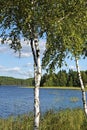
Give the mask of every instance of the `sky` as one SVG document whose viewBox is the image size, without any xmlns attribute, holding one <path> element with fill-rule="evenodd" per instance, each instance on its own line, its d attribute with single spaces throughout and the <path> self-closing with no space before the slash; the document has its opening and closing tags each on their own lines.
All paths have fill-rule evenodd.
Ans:
<svg viewBox="0 0 87 130">
<path fill-rule="evenodd" d="M 29 44 L 28 45 L 26 41 L 22 41 L 22 45 L 21 56 L 19 59 L 19 54 L 17 51 L 15 54 L 14 50 L 10 49 L 11 48 L 7 45 L 9 44 L 0 44 L 0 76 L 5 76 L 17 78 L 27 79 L 28 78 L 33 77 L 34 74 L 33 69 L 33 58 L 30 45 Z M 41 52 L 41 56 L 40 56 L 42 60 L 43 53 L 45 49 L 45 45 L 46 41 L 44 38 L 43 40 L 39 40 L 39 44 Z"/>
<path fill-rule="evenodd" d="M 10 49 L 8 45 L 6 44 L 2 45 L 1 43 L 0 45 L 0 76 L 5 76 L 12 77 L 16 78 L 25 79 L 33 77 L 34 73 L 33 68 L 33 58 L 31 50 L 30 45 L 23 41 L 22 42 L 22 46 L 21 55 L 20 59 L 19 56 L 18 52 L 16 53 L 13 51 L 15 50 Z M 72 61 L 68 59 L 66 60 L 67 62 L 67 66 L 63 66 L 62 69 L 66 70 L 71 69 L 76 70 L 75 65 L 75 63 L 72 59 Z M 40 50 L 41 54 L 40 58 L 42 59 L 44 50 L 45 50 L 45 47 L 46 39 L 40 39 L 39 42 Z M 83 70 L 87 70 L 87 57 L 84 61 L 84 59 L 82 59 L 79 61 L 80 69 Z M 43 73 L 44 73 L 43 69 L 42 72 Z"/>
</svg>

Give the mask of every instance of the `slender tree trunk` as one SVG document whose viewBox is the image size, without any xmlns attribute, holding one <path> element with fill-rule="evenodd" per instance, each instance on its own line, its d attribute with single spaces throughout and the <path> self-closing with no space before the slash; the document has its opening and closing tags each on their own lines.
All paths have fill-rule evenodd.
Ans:
<svg viewBox="0 0 87 130">
<path fill-rule="evenodd" d="M 84 86 L 83 81 L 81 75 L 80 69 L 79 66 L 78 59 L 75 55 L 76 66 L 78 74 L 81 87 L 82 94 L 82 98 L 84 111 L 87 117 L 87 108 L 86 99 L 86 95 Z"/>
<path fill-rule="evenodd" d="M 39 89 L 41 78 L 41 71 L 40 56 L 40 52 L 39 48 L 38 39 L 36 39 L 38 38 L 34 39 L 34 42 L 31 38 L 31 47 L 34 60 L 34 77 L 35 81 L 34 96 L 34 130 L 39 130 L 39 126 L 40 114 L 40 108 L 39 93 Z"/>
<path fill-rule="evenodd" d="M 34 96 L 34 130 L 39 130 L 39 126 L 40 114 L 40 108 L 39 93 L 39 89 L 41 78 L 41 71 L 40 56 L 40 51 L 38 41 L 38 35 L 35 33 L 37 32 L 36 29 L 38 27 L 35 26 L 35 22 L 34 20 L 32 25 L 30 25 L 31 29 L 31 37 L 34 37 L 32 38 L 34 39 L 31 38 L 31 47 L 34 60 L 34 77 L 35 81 Z M 31 0 L 32 8 L 31 8 L 33 12 L 35 12 L 34 4 L 35 0 Z M 32 14 L 34 15 L 36 14 Z"/>
<path fill-rule="evenodd" d="M 34 94 L 34 113 L 35 111 L 34 116 L 34 120 L 35 118 L 34 123 L 34 130 L 39 130 L 39 126 L 40 116 L 40 105 L 39 94 L 39 90 L 41 78 L 41 70 L 40 57 L 40 52 L 39 48 L 38 39 L 34 39 L 35 48 L 37 60 L 37 66 L 33 67 L 35 68 L 34 73 L 35 71 L 35 86 L 34 91 L 35 89 Z"/>
</svg>

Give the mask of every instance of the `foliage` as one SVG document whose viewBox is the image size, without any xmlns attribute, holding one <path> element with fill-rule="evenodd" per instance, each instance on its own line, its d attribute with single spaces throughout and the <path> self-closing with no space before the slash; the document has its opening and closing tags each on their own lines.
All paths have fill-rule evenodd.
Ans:
<svg viewBox="0 0 87 130">
<path fill-rule="evenodd" d="M 78 77 L 77 72 L 72 70 L 69 70 L 69 72 L 64 71 L 66 70 L 62 70 L 57 73 L 53 73 L 47 74 L 47 73 L 42 76 L 41 85 L 42 86 L 47 86 L 45 87 L 50 86 L 50 87 L 53 86 L 57 86 L 55 87 L 61 86 L 61 87 L 65 86 L 72 87 L 79 87 L 80 85 Z M 9 77 L 0 76 L 0 85 L 10 85 L 25 86 L 34 86 L 34 78 L 24 79 L 20 79 Z M 87 71 L 81 71 L 83 82 L 84 80 L 84 85 L 86 85 L 87 83 Z"/>
<path fill-rule="evenodd" d="M 47 32 L 47 39 L 46 50 L 44 54 L 43 63 L 43 67 L 47 67 L 47 69 L 52 70 L 56 68 L 57 67 L 61 67 L 64 62 L 65 58 L 66 58 L 68 53 L 70 52 L 72 55 L 73 56 L 77 55 L 80 59 L 80 55 L 85 54 L 86 54 L 87 48 L 87 43 L 86 45 L 87 37 L 87 12 L 85 11 L 87 8 L 87 4 L 86 0 L 81 0 L 75 1 L 71 0 L 71 1 L 66 0 L 64 1 L 62 0 L 61 3 L 58 3 L 59 1 L 54 2 L 53 7 L 53 12 L 49 9 L 50 14 L 49 15 L 47 18 L 49 18 L 48 22 L 49 28 Z M 52 15 L 52 18 L 50 15 L 54 13 L 56 15 Z"/>
<path fill-rule="evenodd" d="M 40 126 L 40 130 L 58 130 L 56 129 L 63 130 L 86 130 L 87 128 L 87 120 L 82 110 L 80 109 L 75 109 L 73 110 L 69 109 L 65 109 L 67 110 L 63 110 L 56 112 L 55 112 L 51 110 L 50 110 L 42 115 L 41 117 Z M 16 117 L 17 118 L 11 117 L 7 119 L 0 119 L 0 129 L 3 130 L 3 129 L 6 130 L 32 130 L 33 128 L 33 115 L 31 112 L 29 115 L 25 115 Z"/>
<path fill-rule="evenodd" d="M 21 44 L 21 38 L 24 38 L 24 40 L 30 40 L 31 38 L 34 39 L 37 32 L 39 37 L 39 34 L 40 20 L 42 16 L 40 15 L 39 14 L 39 13 L 41 10 L 40 6 L 38 5 L 43 4 L 37 0 L 33 1 L 29 0 L 13 0 L 15 1 L 9 0 L 3 0 L 5 1 L 0 0 L 0 31 L 1 29 L 0 34 L 1 34 L 0 36 L 2 40 L 2 43 L 11 43 L 9 44 L 11 48 L 12 48 L 16 51 L 21 49 L 22 45 Z"/>
<path fill-rule="evenodd" d="M 22 86 L 34 86 L 34 78 L 24 79 L 20 79 L 9 77 L 0 76 L 0 85 L 9 85 Z"/>
<path fill-rule="evenodd" d="M 76 71 L 70 70 L 69 71 L 69 72 L 64 71 L 66 70 L 62 70 L 57 73 L 53 73 L 45 74 L 42 76 L 41 85 L 42 86 L 63 86 L 74 87 L 72 86 L 76 87 L 80 87 L 80 84 L 78 76 Z M 87 71 L 81 71 L 82 75 L 82 78 L 84 82 L 84 86 L 85 85 L 87 84 Z"/>
<path fill-rule="evenodd" d="M 49 61 L 51 58 L 52 62 L 53 60 L 51 68 L 58 60 L 58 65 L 61 66 L 61 63 L 65 55 L 66 48 L 70 49 L 73 43 L 73 41 L 70 39 L 74 39 L 79 42 L 76 44 L 75 45 L 76 49 L 78 49 L 80 47 L 81 50 L 81 44 L 84 40 L 86 36 L 87 18 L 86 9 L 87 8 L 86 4 L 86 0 L 80 0 L 76 1 L 70 0 L 72 1 L 67 0 L 63 1 L 65 0 L 59 1 L 61 0 L 54 0 L 42 1 L 36 0 L 32 2 L 33 1 L 27 0 L 13 0 L 15 1 L 9 0 L 0 0 L 0 26 L 2 42 L 3 44 L 4 40 L 10 40 L 10 47 L 16 51 L 22 48 L 21 47 L 20 41 L 21 37 L 24 37 L 26 39 L 34 38 L 36 33 L 38 32 L 38 36 L 42 37 L 44 32 L 45 34 L 46 32 L 47 42 L 47 48 L 46 52 L 48 53 L 46 57 Z M 81 35 L 83 38 L 82 40 L 80 37 Z M 57 47 L 54 49 L 55 45 Z M 81 34 L 79 33 L 82 32 Z M 53 52 L 53 57 L 52 55 Z M 55 58 L 54 56 L 55 54 Z"/>
</svg>

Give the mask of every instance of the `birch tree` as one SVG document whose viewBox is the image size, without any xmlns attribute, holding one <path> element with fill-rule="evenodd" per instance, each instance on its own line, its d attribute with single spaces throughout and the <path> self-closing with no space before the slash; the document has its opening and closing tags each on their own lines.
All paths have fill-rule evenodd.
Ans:
<svg viewBox="0 0 87 130">
<path fill-rule="evenodd" d="M 35 113 L 34 130 L 38 130 L 39 128 L 39 119 L 40 115 L 39 108 L 39 88 L 41 76 L 40 56 L 40 53 L 38 43 L 38 38 L 43 36 L 43 34 L 45 31 L 47 40 L 45 58 L 46 59 L 44 63 L 49 66 L 50 65 L 51 70 L 56 65 L 61 66 L 67 54 L 67 47 L 69 47 L 70 34 L 70 30 L 72 27 L 72 21 L 75 26 L 73 27 L 80 27 L 80 30 L 84 27 L 82 23 L 81 24 L 82 19 L 84 23 L 86 12 L 86 8 L 87 8 L 86 4 L 87 4 L 86 0 L 80 0 L 76 1 L 70 0 L 72 1 L 64 0 L 47 0 L 43 1 L 35 0 L 13 0 L 15 1 L 10 0 L 6 1 L 7 0 L 0 0 L 0 29 L 2 33 L 1 36 L 2 40 L 2 44 L 5 41 L 10 40 L 10 47 L 14 49 L 15 51 L 19 50 L 20 52 L 21 46 L 22 48 L 20 41 L 21 37 L 24 37 L 24 39 L 30 40 L 30 43 L 32 51 L 34 62 L 34 66 L 35 86 L 35 94 L 34 98 L 35 104 Z M 78 23 L 79 20 L 79 25 Z M 69 36 L 68 38 L 66 37 Z"/>
<path fill-rule="evenodd" d="M 82 32 L 81 33 L 79 29 L 78 35 L 75 28 L 73 35 L 71 36 L 69 42 L 70 40 L 70 44 L 68 50 L 72 55 L 72 59 L 73 57 L 75 59 L 76 67 L 79 79 L 82 93 L 82 97 L 83 107 L 86 117 L 87 115 L 87 109 L 86 94 L 84 84 L 82 78 L 80 69 L 79 62 L 78 62 L 81 56 L 85 54 L 83 52 L 87 47 L 87 45 L 85 44 L 86 38 L 85 40 L 84 35 Z"/>
<path fill-rule="evenodd" d="M 81 86 L 82 96 L 83 105 L 84 111 L 87 117 L 87 108 L 86 95 L 84 84 L 82 78 L 79 66 L 78 59 L 79 58 L 75 57 L 76 66 L 79 78 Z"/>
<path fill-rule="evenodd" d="M 68 38 L 69 40 L 69 44 L 67 48 L 70 53 L 71 53 L 73 58 L 75 59 L 76 67 L 80 83 L 82 93 L 82 97 L 83 107 L 86 117 L 87 115 L 87 109 L 86 94 L 85 89 L 81 74 L 80 67 L 78 62 L 80 58 L 82 55 L 85 56 L 86 56 L 87 46 L 86 41 L 87 37 L 86 28 L 87 30 L 87 25 L 86 21 L 87 19 L 86 14 L 84 18 L 83 17 L 84 21 L 83 23 L 83 19 L 81 22 L 81 18 L 78 22 L 77 27 L 76 26 L 72 24 L 71 34 Z M 83 24 L 81 28 L 79 27 L 81 23 Z"/>
<path fill-rule="evenodd" d="M 10 40 L 10 44 L 9 44 L 10 48 L 14 49 L 16 53 L 16 51 L 20 51 L 21 47 L 22 49 L 21 41 L 21 37 L 30 42 L 32 52 L 34 61 L 34 76 L 35 80 L 34 97 L 34 130 L 38 130 L 39 128 L 40 109 L 39 93 L 39 89 L 41 77 L 41 72 L 40 55 L 40 51 L 38 42 L 39 34 L 38 32 L 39 24 L 40 21 L 38 21 L 40 16 L 38 14 L 39 10 L 40 12 L 39 8 L 38 4 L 39 4 L 37 0 L 27 1 L 29 0 L 13 0 L 15 1 L 9 0 L 8 1 L 4 0 L 5 1 L 0 0 L 0 31 L 2 32 L 1 35 L 2 43 L 9 43 L 9 42 Z"/>
<path fill-rule="evenodd" d="M 64 62 L 65 57 L 67 57 L 69 52 L 70 53 L 76 58 L 76 64 L 79 76 L 79 81 L 80 79 L 82 93 L 83 105 L 86 116 L 87 114 L 87 110 L 86 97 L 84 88 L 83 83 L 81 76 L 80 70 L 78 65 L 78 61 L 77 58 L 81 58 L 80 57 L 82 54 L 84 48 L 85 48 L 84 46 L 87 39 L 87 12 L 85 11 L 87 8 L 87 2 L 85 1 L 79 0 L 78 2 L 72 1 L 71 1 L 67 3 L 68 7 L 67 8 L 66 3 L 65 1 L 61 1 L 64 2 L 64 6 L 62 7 L 63 15 L 63 17 L 62 18 L 58 20 L 57 18 L 52 19 L 53 24 L 49 22 L 50 29 L 49 30 L 47 34 L 49 36 L 47 40 L 46 50 L 44 54 L 43 62 L 43 66 L 47 66 L 48 69 L 52 69 L 52 70 L 56 68 L 57 67 L 61 67 Z M 65 5 L 65 8 L 63 8 L 64 7 Z"/>
</svg>

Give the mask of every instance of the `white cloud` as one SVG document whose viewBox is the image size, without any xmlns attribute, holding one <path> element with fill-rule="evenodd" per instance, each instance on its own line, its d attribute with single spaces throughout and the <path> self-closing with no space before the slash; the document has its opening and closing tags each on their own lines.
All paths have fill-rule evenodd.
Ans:
<svg viewBox="0 0 87 130">
<path fill-rule="evenodd" d="M 20 70 L 20 68 L 19 67 L 16 67 L 12 68 L 7 68 L 6 71 L 9 72 L 19 72 Z"/>
<path fill-rule="evenodd" d="M 15 67 L 11 68 L 0 65 L 0 74 L 4 76 L 9 76 L 14 77 L 18 78 L 16 77 L 21 78 L 26 78 L 24 79 L 31 77 L 33 77 L 33 73 L 32 70 L 28 70 L 28 71 L 23 69 L 19 67 Z"/>
<path fill-rule="evenodd" d="M 0 53 L 6 53 L 9 49 L 9 47 L 8 46 L 4 44 L 0 44 Z"/>
<path fill-rule="evenodd" d="M 20 57 L 21 58 L 26 58 L 31 56 L 33 54 L 31 52 L 27 53 L 29 52 L 21 52 Z M 15 53 L 15 56 L 18 57 L 19 57 L 19 53 Z"/>
<path fill-rule="evenodd" d="M 24 67 L 29 67 L 33 66 L 33 64 L 29 62 L 29 64 L 28 62 L 25 66 L 24 64 Z"/>
<path fill-rule="evenodd" d="M 4 68 L 1 64 L 0 66 L 0 70 Z"/>
<path fill-rule="evenodd" d="M 0 72 L 19 72 L 20 70 L 20 68 L 19 67 L 7 68 L 9 67 L 0 66 Z"/>
<path fill-rule="evenodd" d="M 24 41 L 22 38 L 21 42 L 22 46 L 21 53 L 21 58 L 26 58 L 32 56 L 32 53 L 29 41 Z M 9 53 L 10 51 L 10 54 L 15 55 L 13 56 L 19 57 L 19 53 L 17 51 L 15 54 L 13 49 L 10 49 L 9 45 L 10 41 L 8 41 L 8 44 L 1 45 L 0 43 L 0 53 Z M 45 45 L 46 41 L 44 40 L 40 40 L 39 42 L 40 52 L 42 56 L 43 54 L 43 53 L 45 49 Z M 1 38 L 0 40 L 1 42 Z"/>
<path fill-rule="evenodd" d="M 0 53 L 1 53 L 6 51 L 6 47 L 1 47 L 0 45 Z"/>
<path fill-rule="evenodd" d="M 27 78 L 32 77 L 33 77 L 33 73 L 30 69 L 29 71 L 20 71 L 18 74 Z"/>
<path fill-rule="evenodd" d="M 21 53 L 21 57 L 29 57 L 33 54 L 31 52 L 27 53 L 28 52 L 23 52 L 25 53 Z"/>
<path fill-rule="evenodd" d="M 71 65 L 70 64 L 69 69 L 76 70 L 76 66 Z"/>
</svg>

